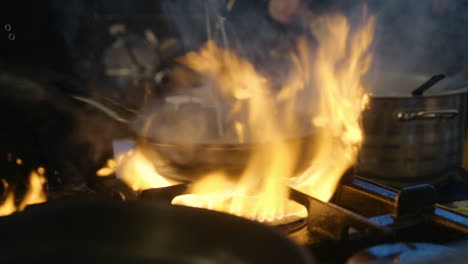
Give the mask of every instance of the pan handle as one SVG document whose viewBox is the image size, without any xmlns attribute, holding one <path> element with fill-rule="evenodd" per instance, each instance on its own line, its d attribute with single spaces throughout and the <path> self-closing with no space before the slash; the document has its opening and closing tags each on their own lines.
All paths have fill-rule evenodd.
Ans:
<svg viewBox="0 0 468 264">
<path fill-rule="evenodd" d="M 395 113 L 395 116 L 397 120 L 402 121 L 425 120 L 444 119 L 452 119 L 459 115 L 459 111 L 454 109 L 450 109 L 448 110 L 443 110 L 421 111 L 400 111 Z"/>
</svg>

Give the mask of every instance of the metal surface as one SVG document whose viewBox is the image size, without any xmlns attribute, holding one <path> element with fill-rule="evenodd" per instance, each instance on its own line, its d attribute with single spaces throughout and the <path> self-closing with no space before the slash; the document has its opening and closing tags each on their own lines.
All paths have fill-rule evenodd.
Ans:
<svg viewBox="0 0 468 264">
<path fill-rule="evenodd" d="M 456 255 L 458 253 L 455 249 L 442 245 L 422 243 L 393 243 L 391 244 L 387 244 L 379 245 L 360 251 L 352 257 L 347 260 L 347 264 L 377 263 L 394 264 L 406 264 L 427 263 L 434 259 L 442 260 L 447 257 Z M 455 262 L 460 264 L 465 262 Z M 442 262 L 433 262 L 437 264 Z"/>
<path fill-rule="evenodd" d="M 0 243 L 0 253 L 2 257 L 2 263 L 159 263 L 236 263 L 314 263 L 303 249 L 272 228 L 241 218 L 208 210 L 162 204 L 157 202 L 129 202 L 81 201 L 79 202 L 51 202 L 31 208 L 22 213 L 0 218 L 0 228 L 2 232 Z"/>
<path fill-rule="evenodd" d="M 455 95 L 463 94 L 468 92 L 468 87 L 464 87 L 464 88 L 452 90 L 441 92 L 428 93 L 424 94 L 423 98 L 431 98 L 444 97 L 448 96 Z M 413 94 L 407 93 L 395 95 L 389 94 L 391 95 L 383 95 L 372 93 L 369 95 L 374 99 L 406 99 L 417 98 L 412 95 Z"/>
<path fill-rule="evenodd" d="M 300 193 L 298 201 L 309 206 L 309 215 L 307 221 L 307 233 L 298 232 L 289 236 L 304 244 L 308 245 L 317 260 L 326 263 L 344 263 L 350 257 L 362 249 L 382 244 L 404 241 L 426 241 L 432 243 L 449 243 L 468 239 L 468 229 L 467 217 L 447 209 L 440 205 L 434 205 L 433 200 L 434 196 L 433 189 L 429 186 L 416 186 L 399 191 L 358 178 L 354 178 L 340 185 L 333 199 L 333 203 L 324 203 Z M 292 198 L 299 193 L 292 191 Z M 366 231 L 362 230 L 373 230 L 373 232 Z"/>
<path fill-rule="evenodd" d="M 305 206 L 308 210 L 308 216 L 305 220 L 305 225 L 300 228 L 276 227 L 277 229 L 287 233 L 289 237 L 308 248 L 320 263 L 343 263 L 350 257 L 362 249 L 385 243 L 392 243 L 402 241 L 426 241 L 432 243 L 449 243 L 463 240 L 468 238 L 468 216 L 460 214 L 434 202 L 434 191 L 432 186 L 427 185 L 408 187 L 399 191 L 358 177 L 346 178 L 339 186 L 332 202 L 323 202 L 293 189 L 289 194 L 291 199 Z M 141 193 L 142 198 L 154 200 L 165 199 L 168 203 L 174 197 L 185 191 L 189 185 L 181 185 L 165 188 L 148 190 Z"/>
<path fill-rule="evenodd" d="M 139 137 L 137 141 L 138 147 L 147 158 L 151 160 L 157 169 L 160 167 L 159 163 L 163 164 L 166 168 L 169 167 L 171 172 L 163 176 L 178 180 L 185 181 L 193 181 L 200 178 L 211 172 L 221 170 L 233 178 L 238 178 L 242 173 L 246 166 L 251 154 L 260 147 L 277 144 L 279 142 L 253 143 L 225 144 L 207 144 L 171 143 L 163 142 L 143 137 Z M 288 144 L 298 146 L 300 154 L 296 166 L 297 171 L 305 169 L 309 163 L 307 157 L 311 157 L 312 147 L 316 138 L 314 135 L 307 136 L 290 139 L 283 139 L 277 140 Z"/>
<path fill-rule="evenodd" d="M 386 227 L 378 225 L 369 220 L 365 217 L 361 216 L 334 204 L 323 202 L 314 198 L 301 193 L 295 190 L 291 190 L 291 197 L 298 202 L 308 207 L 308 211 L 307 226 L 309 231 L 312 235 L 317 234 L 332 240 L 349 240 L 354 235 L 359 234 L 375 240 L 387 239 L 392 236 L 392 231 Z"/>
<path fill-rule="evenodd" d="M 412 92 L 412 95 L 415 96 L 419 96 L 421 95 L 430 88 L 438 82 L 445 78 L 445 75 L 441 74 L 437 75 L 435 75 L 431 77 L 431 78 L 416 89 Z"/>
<path fill-rule="evenodd" d="M 424 184 L 426 185 L 422 185 L 406 187 L 400 190 L 395 200 L 395 208 L 393 212 L 393 217 L 396 219 L 402 219 L 406 218 L 422 216 L 427 214 L 431 214 L 434 212 L 436 199 L 436 192 L 434 188 L 430 185 Z"/>
<path fill-rule="evenodd" d="M 310 231 L 332 240 L 350 239 L 348 232 L 350 228 L 369 237 L 391 238 L 394 229 L 407 228 L 428 221 L 468 234 L 468 216 L 456 212 L 435 202 L 436 193 L 431 185 L 410 186 L 398 191 L 360 178 L 356 178 L 346 184 L 342 184 L 338 189 L 332 202 L 323 202 L 293 189 L 290 190 L 290 198 L 306 207 L 308 211 L 307 225 Z M 145 190 L 140 195 L 140 199 L 162 201 L 169 203 L 175 197 L 182 194 L 189 188 L 190 184 L 184 184 L 169 187 Z"/>
<path fill-rule="evenodd" d="M 461 232 L 468 233 L 468 218 L 467 216 L 454 211 L 446 207 L 439 205 L 437 205 L 432 216 L 432 220 L 435 222 L 460 231 Z"/>
<path fill-rule="evenodd" d="M 457 110 L 450 109 L 448 110 L 439 110 L 427 111 L 405 112 L 396 112 L 395 116 L 398 120 L 403 121 L 421 120 L 438 119 L 452 119 L 456 117 L 459 113 L 459 111 Z"/>
<path fill-rule="evenodd" d="M 431 186 L 427 185 L 408 187 L 398 191 L 393 190 L 379 186 L 362 179 L 357 178 L 349 184 L 341 186 L 337 192 L 335 203 L 345 208 L 348 208 L 359 214 L 364 214 L 370 217 L 372 221 L 380 225 L 390 227 L 394 230 L 399 229 L 413 227 L 424 222 L 429 222 L 457 232 L 468 234 L 468 216 L 456 212 L 435 202 L 435 195 L 434 190 Z M 373 204 L 374 208 L 368 206 Z M 386 191 L 381 192 L 382 188 Z"/>
<path fill-rule="evenodd" d="M 377 181 L 396 188 L 425 183 L 434 183 L 444 176 L 445 170 L 461 165 L 464 138 L 466 129 L 467 89 L 460 90 L 436 95 L 412 97 L 371 97 L 369 108 L 364 111 L 362 116 L 363 122 L 364 139 L 356 167 L 356 171 L 358 175 Z"/>
</svg>

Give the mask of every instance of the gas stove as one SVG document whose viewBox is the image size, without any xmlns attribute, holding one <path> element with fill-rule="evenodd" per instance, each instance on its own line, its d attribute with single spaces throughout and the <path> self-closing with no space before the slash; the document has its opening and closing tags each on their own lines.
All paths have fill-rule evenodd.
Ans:
<svg viewBox="0 0 468 264">
<path fill-rule="evenodd" d="M 468 239 L 468 217 L 440 203 L 453 199 L 446 194 L 456 195 L 460 198 L 468 194 L 468 190 L 456 178 L 439 186 L 434 186 L 425 184 L 407 187 L 399 190 L 393 189 L 359 177 L 349 173 L 343 179 L 333 198 L 330 202 L 323 202 L 291 188 L 290 198 L 306 207 L 308 211 L 308 217 L 292 223 L 274 227 L 284 232 L 292 239 L 304 247 L 321 263 L 375 263 L 371 261 L 388 261 L 383 263 L 403 263 L 414 255 L 427 255 L 442 256 L 446 253 L 453 255 L 454 249 L 447 245 Z M 175 197 L 183 193 L 189 187 L 188 183 L 163 188 L 144 190 L 138 198 L 145 200 L 155 200 L 169 202 Z"/>
</svg>

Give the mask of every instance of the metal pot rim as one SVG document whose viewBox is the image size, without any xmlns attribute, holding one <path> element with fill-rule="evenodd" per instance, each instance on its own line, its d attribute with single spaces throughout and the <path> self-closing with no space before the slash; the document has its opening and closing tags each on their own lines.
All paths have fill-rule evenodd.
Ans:
<svg viewBox="0 0 468 264">
<path fill-rule="evenodd" d="M 373 99 L 409 99 L 426 98 L 441 97 L 455 95 L 466 93 L 468 92 L 468 86 L 466 87 L 448 91 L 446 92 L 442 92 L 433 94 L 429 93 L 422 96 L 414 96 L 410 94 L 406 95 L 390 95 L 386 96 L 372 95 L 372 93 L 369 94 L 370 98 Z"/>
<path fill-rule="evenodd" d="M 156 140 L 148 137 L 140 136 L 135 137 L 137 144 L 143 145 L 147 145 L 155 147 L 167 147 L 172 148 L 176 147 L 181 148 L 186 148 L 190 147 L 197 148 L 202 148 L 206 150 L 213 151 L 240 150 L 239 151 L 247 150 L 251 150 L 256 147 L 263 145 L 274 144 L 277 142 L 300 141 L 312 141 L 316 135 L 316 131 L 311 131 L 310 134 L 303 136 L 288 138 L 282 138 L 277 140 L 271 141 L 260 142 L 240 143 L 203 143 L 167 142 Z"/>
</svg>

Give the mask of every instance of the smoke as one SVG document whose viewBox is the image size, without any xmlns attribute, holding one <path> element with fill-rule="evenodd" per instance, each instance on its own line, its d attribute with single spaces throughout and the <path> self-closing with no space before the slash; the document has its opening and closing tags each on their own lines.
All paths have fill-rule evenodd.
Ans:
<svg viewBox="0 0 468 264">
<path fill-rule="evenodd" d="M 280 63 L 286 56 L 289 64 L 288 53 L 295 44 L 296 39 L 283 31 L 267 16 L 266 2 L 262 1 L 197 0 L 193 1 L 175 0 L 168 0 L 161 3 L 162 10 L 168 18 L 169 27 L 176 32 L 185 52 L 199 50 L 208 40 L 212 40 L 219 46 L 232 51 L 255 65 L 257 71 L 279 82 L 287 76 L 287 63 Z M 186 104 L 177 111 L 166 111 L 164 106 L 146 108 L 146 117 L 151 117 L 152 123 L 156 124 L 157 130 L 151 129 L 152 125 L 147 124 L 148 129 L 142 133 L 146 135 L 150 134 L 159 139 L 170 141 L 182 142 L 187 140 L 207 143 L 221 137 L 229 142 L 236 142 L 237 138 L 234 132 L 234 128 L 223 127 L 220 116 L 226 116 L 232 107 L 225 99 L 222 103 L 215 89 L 208 81 L 203 79 L 200 84 L 194 83 L 182 84 L 177 80 L 193 79 L 192 72 L 174 74 L 175 82 L 179 82 L 169 94 L 173 97 L 180 95 L 192 96 L 203 99 L 202 107 L 192 104 Z M 272 59 L 271 52 L 276 49 L 277 56 Z M 173 68 L 172 72 L 179 70 Z M 164 112 L 169 113 L 164 117 Z M 174 108 L 171 104 L 168 108 Z M 282 52 L 277 50 L 282 48 Z"/>
<path fill-rule="evenodd" d="M 168 0 L 132 2 L 126 1 L 86 1 L 82 3 L 74 0 L 66 6 L 57 0 L 52 0 L 46 5 L 41 3 L 23 11 L 23 4 L 10 3 L 4 10 L 9 13 L 4 22 L 13 25 L 17 39 L 11 42 L 5 38 L 1 40 L 2 45 L 7 45 L 2 54 L 2 60 L 30 66 L 40 78 L 51 79 L 55 78 L 49 73 L 40 74 L 38 64 L 43 68 L 51 67 L 68 72 L 68 58 L 86 61 L 90 65 L 86 71 L 82 69 L 78 75 L 89 78 L 102 68 L 102 56 L 98 51 L 107 47 L 108 41 L 107 25 L 96 23 L 95 18 L 97 7 L 105 14 L 118 13 L 118 17 L 135 14 L 136 20 L 147 28 L 155 29 L 168 27 L 178 35 L 183 47 L 182 53 L 199 49 L 208 39 L 212 39 L 220 46 L 234 51 L 254 64 L 257 71 L 269 78 L 275 86 L 281 87 L 291 67 L 289 53 L 295 49 L 297 37 L 309 33 L 309 24 L 315 17 L 328 12 L 345 13 L 355 25 L 362 21 L 363 4 L 367 4 L 369 12 L 377 17 L 375 41 L 373 48 L 374 58 L 369 77 L 370 88 L 373 92 L 385 94 L 391 93 L 406 94 L 434 74 L 444 73 L 450 77 L 440 82 L 440 89 L 456 89 L 464 86 L 467 75 L 465 64 L 468 59 L 467 41 L 468 37 L 468 4 L 461 0 L 428 0 L 424 1 L 390 0 L 355 1 L 341 0 L 303 0 L 309 4 L 300 10 L 300 19 L 289 25 L 283 25 L 268 16 L 267 0 L 236 0 L 231 10 L 227 0 Z M 63 132 L 63 141 L 69 140 L 78 145 L 87 144 L 91 150 L 82 155 L 95 162 L 111 150 L 109 138 L 130 134 L 124 125 L 117 125 L 87 108 L 78 114 L 74 109 L 67 111 L 74 123 L 73 132 Z M 171 138 L 180 141 L 189 138 L 210 142 L 218 127 L 210 109 L 198 109 L 195 103 L 181 108 L 179 116 L 166 120 L 168 125 L 160 131 L 162 139 Z M 52 84 L 40 85 L 32 80 L 11 75 L 4 70 L 12 67 L 1 65 L 0 84 L 12 90 L 3 89 L 1 95 L 13 102 L 24 100 L 24 105 L 49 98 L 48 92 Z M 159 3 L 167 25 L 161 25 L 161 20 L 150 22 L 137 16 L 142 13 L 159 13 Z M 132 86 L 124 89 L 122 98 L 132 98 Z M 117 91 L 119 83 L 111 83 L 109 89 L 112 93 Z M 56 99 L 47 102 L 57 108 L 56 112 L 66 111 L 56 105 Z M 211 93 L 207 90 L 200 90 L 199 95 L 206 98 Z M 305 109 L 312 104 L 308 97 L 303 99 Z M 53 138 L 45 128 L 41 136 Z M 65 158 L 57 154 L 57 164 Z M 52 119 L 44 114 L 38 120 Z M 192 115 L 192 119 L 186 120 L 184 115 Z M 148 107 L 150 112 L 160 106 Z M 63 105 L 73 107 L 67 100 Z M 309 44 L 314 45 L 314 40 L 310 37 Z M 176 130 L 178 125 L 187 129 Z M 31 16 L 35 22 L 29 23 Z M 54 152 L 47 148 L 44 152 Z"/>
<path fill-rule="evenodd" d="M 366 78 L 368 88 L 372 93 L 380 95 L 409 95 L 411 91 L 435 74 L 444 74 L 448 77 L 432 88 L 431 92 L 451 90 L 463 87 L 467 84 L 468 74 L 465 65 L 468 58 L 468 51 L 465 46 L 468 39 L 468 31 L 466 30 L 468 2 L 460 0 L 439 0 L 417 1 L 394 0 L 390 1 L 349 1 L 337 0 L 333 1 L 310 1 L 310 9 L 312 13 L 343 12 L 356 26 L 362 19 L 363 6 L 367 6 L 368 12 L 377 17 L 377 22 L 373 47 L 373 63 L 371 69 Z"/>
<path fill-rule="evenodd" d="M 179 33 L 178 36 L 181 40 L 185 51 L 195 50 L 208 40 L 213 40 L 220 46 L 234 51 L 239 55 L 249 59 L 260 71 L 273 77 L 277 77 L 279 72 L 285 70 L 284 63 L 274 63 L 274 67 L 268 67 L 274 59 L 283 59 L 295 46 L 298 29 L 291 26 L 287 28 L 274 21 L 268 15 L 267 1 L 247 1 L 239 0 L 235 1 L 221 0 L 195 0 L 190 2 L 181 0 L 162 1 L 162 10 L 169 18 L 170 25 L 174 31 Z M 229 3 L 234 3 L 231 7 Z"/>
<path fill-rule="evenodd" d="M 468 7 L 464 1 L 450 0 L 414 1 L 395 0 L 393 1 L 376 1 L 371 5 L 371 9 L 378 19 L 376 30 L 376 40 L 374 44 L 374 61 L 371 74 L 374 80 L 372 90 L 377 93 L 388 94 L 408 94 L 410 90 L 436 74 L 445 74 L 449 77 L 438 85 L 440 90 L 461 88 L 465 83 L 467 73 L 464 67 L 465 62 L 468 57 L 468 52 L 465 47 L 468 36 L 465 26 L 468 21 L 466 14 Z"/>
<path fill-rule="evenodd" d="M 185 50 L 191 50 L 197 48 L 209 38 L 212 37 L 214 29 L 213 24 L 217 22 L 223 15 L 225 7 L 223 4 L 224 1 L 214 0 L 208 0 L 204 1 L 196 0 L 192 1 L 176 0 L 162 1 L 162 9 L 165 15 L 167 15 L 169 19 L 169 27 L 175 32 L 177 32 L 181 40 Z"/>
</svg>

